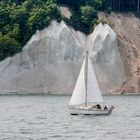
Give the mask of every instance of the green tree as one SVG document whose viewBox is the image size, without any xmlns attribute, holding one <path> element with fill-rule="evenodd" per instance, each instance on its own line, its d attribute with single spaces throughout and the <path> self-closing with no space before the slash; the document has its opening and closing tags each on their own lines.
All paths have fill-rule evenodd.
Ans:
<svg viewBox="0 0 140 140">
<path fill-rule="evenodd" d="M 19 52 L 20 48 L 20 45 L 16 40 L 9 37 L 5 35 L 0 34 L 0 60 L 4 59 L 6 57 L 11 56 L 18 52 Z"/>
<path fill-rule="evenodd" d="M 0 1 L 0 29 L 2 33 L 2 27 L 9 23 L 10 21 L 9 15 L 10 13 L 10 7 L 8 3 L 7 5 L 4 1 Z"/>
<path fill-rule="evenodd" d="M 50 21 L 50 17 L 48 13 L 45 9 L 39 8 L 41 9 L 33 9 L 33 10 L 30 14 L 30 16 L 28 20 L 28 25 L 30 30 L 34 30 L 41 29 L 46 26 L 48 26 Z"/>
<path fill-rule="evenodd" d="M 40 8 L 36 8 L 32 9 L 32 11 L 30 13 L 28 20 L 28 26 L 30 30 L 32 30 L 36 31 L 38 28 L 39 30 L 44 28 L 44 27 L 48 26 L 51 20 L 52 19 L 56 19 L 60 20 L 61 18 L 60 13 L 58 9 L 56 4 L 52 3 L 49 3 L 49 6 L 48 3 L 48 2 L 45 4 Z"/>
<path fill-rule="evenodd" d="M 80 7 L 81 17 L 81 22 L 88 26 L 92 27 L 93 25 L 93 21 L 97 19 L 97 13 L 93 7 L 86 5 L 88 6 L 82 6 Z"/>
<path fill-rule="evenodd" d="M 27 12 L 26 8 L 20 5 L 13 4 L 10 9 L 11 11 L 9 16 L 11 20 L 11 24 L 17 23 L 22 24 L 26 22 L 28 16 L 28 12 Z"/>
</svg>

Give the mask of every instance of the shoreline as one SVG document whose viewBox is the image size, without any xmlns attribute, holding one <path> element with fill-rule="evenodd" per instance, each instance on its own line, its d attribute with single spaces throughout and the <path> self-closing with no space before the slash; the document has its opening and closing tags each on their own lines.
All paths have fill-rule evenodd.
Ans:
<svg viewBox="0 0 140 140">
<path fill-rule="evenodd" d="M 71 93 L 72 94 L 68 93 L 38 93 L 24 92 L 18 93 L 20 92 L 2 92 L 4 93 L 0 93 L 0 96 L 17 96 L 15 95 L 20 96 L 21 95 L 22 96 L 26 96 L 24 95 L 29 96 L 38 96 L 42 95 L 42 96 L 46 95 L 55 96 L 70 96 L 73 94 Z M 140 93 L 103 93 L 101 94 L 107 96 L 112 95 L 110 96 L 115 95 L 113 96 L 122 95 L 122 96 L 125 95 L 123 96 L 128 95 L 132 95 L 130 96 L 136 95 L 140 95 Z"/>
</svg>

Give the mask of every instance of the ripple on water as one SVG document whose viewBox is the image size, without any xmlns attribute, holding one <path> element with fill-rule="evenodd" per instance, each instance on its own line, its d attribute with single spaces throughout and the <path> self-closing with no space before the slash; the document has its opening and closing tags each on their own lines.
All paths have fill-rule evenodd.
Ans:
<svg viewBox="0 0 140 140">
<path fill-rule="evenodd" d="M 93 140 L 119 140 L 123 139 L 130 140 L 140 140 L 140 110 L 139 112 L 140 104 L 140 96 L 105 96 L 105 100 L 109 103 L 116 107 L 114 111 L 113 111 L 112 115 L 108 116 L 86 116 L 82 115 L 74 116 L 69 115 L 69 112 L 67 107 L 70 97 L 68 96 L 45 96 L 40 96 L 0 96 L 0 140 L 32 140 L 36 139 L 39 140 L 54 139 L 59 140 L 72 139 L 76 140 L 81 139 L 86 140 L 84 139 Z"/>
</svg>

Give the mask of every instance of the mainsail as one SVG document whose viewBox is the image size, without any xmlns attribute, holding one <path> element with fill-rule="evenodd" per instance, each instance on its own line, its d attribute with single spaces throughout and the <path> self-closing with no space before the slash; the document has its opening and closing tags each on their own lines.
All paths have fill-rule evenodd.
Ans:
<svg viewBox="0 0 140 140">
<path fill-rule="evenodd" d="M 75 105 L 84 104 L 86 105 L 88 103 L 94 103 L 103 102 L 103 100 L 98 84 L 92 65 L 90 58 L 87 55 L 84 59 L 84 61 L 79 75 L 78 79 L 76 83 L 76 85 L 71 98 L 69 105 Z"/>
<path fill-rule="evenodd" d="M 85 79 L 85 68 L 86 60 L 85 58 L 80 72 L 80 73 L 76 83 L 76 85 L 71 98 L 69 105 L 74 105 L 81 104 L 85 103 L 85 96 L 86 92 Z"/>
</svg>

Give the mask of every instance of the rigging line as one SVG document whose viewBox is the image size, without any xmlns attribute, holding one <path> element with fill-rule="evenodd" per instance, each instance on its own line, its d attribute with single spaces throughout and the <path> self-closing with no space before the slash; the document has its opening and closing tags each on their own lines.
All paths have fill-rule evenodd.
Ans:
<svg viewBox="0 0 140 140">
<path fill-rule="evenodd" d="M 87 106 L 87 82 L 88 78 L 87 80 L 88 68 L 88 50 L 86 53 L 86 59 L 85 72 L 85 78 L 86 84 L 85 82 L 86 88 L 85 101 L 85 106 Z"/>
</svg>

